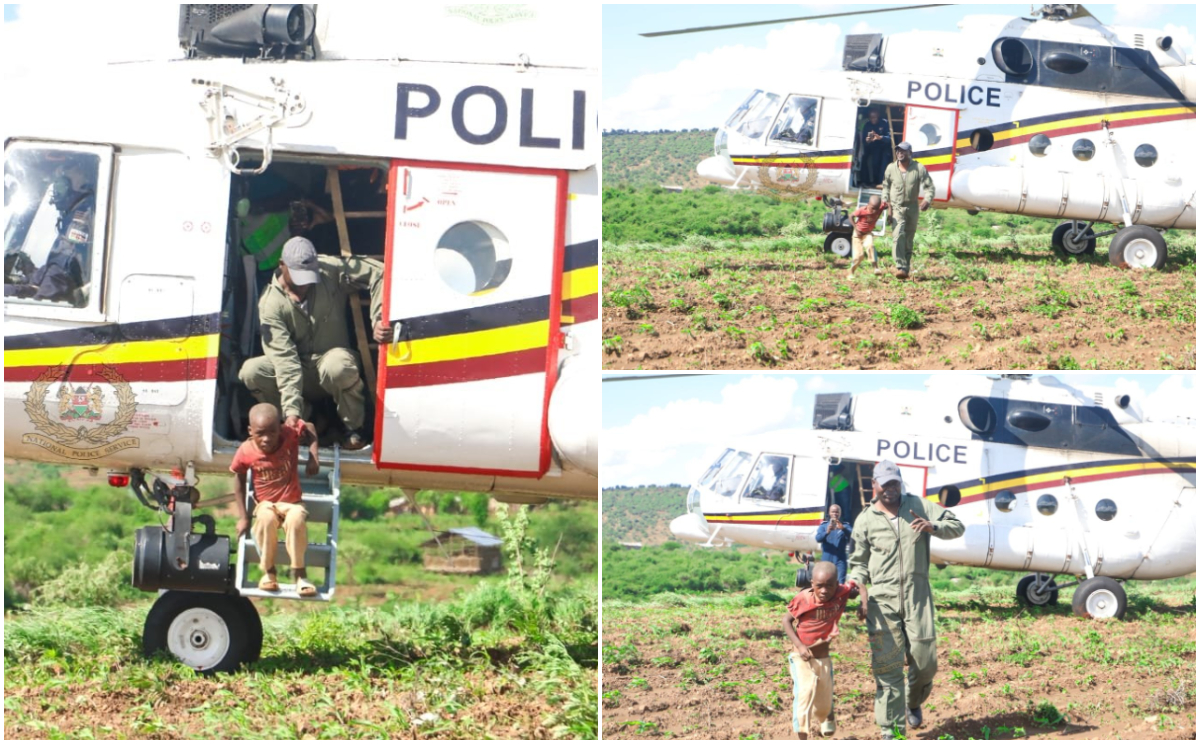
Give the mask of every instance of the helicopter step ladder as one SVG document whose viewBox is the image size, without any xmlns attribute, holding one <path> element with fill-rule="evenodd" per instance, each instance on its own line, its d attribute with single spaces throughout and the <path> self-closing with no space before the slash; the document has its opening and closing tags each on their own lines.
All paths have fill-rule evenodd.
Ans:
<svg viewBox="0 0 1200 744">
<path fill-rule="evenodd" d="M 322 542 L 309 542 L 305 552 L 305 568 L 322 568 L 324 573 L 323 583 L 317 585 L 317 594 L 311 597 L 300 597 L 294 583 L 280 583 L 279 591 L 266 591 L 258 588 L 257 583 L 249 579 L 249 569 L 260 561 L 259 547 L 250 533 L 239 537 L 235 585 L 241 596 L 318 601 L 329 601 L 334 597 L 335 587 L 337 547 L 340 507 L 340 447 L 334 445 L 331 468 L 323 466 L 317 476 L 300 478 L 303 505 L 307 512 L 307 521 L 311 533 L 313 524 L 327 524 L 326 539 Z M 253 478 L 248 478 L 246 501 L 247 514 L 252 518 L 257 504 L 253 492 Z M 289 560 L 285 542 L 281 540 L 277 543 L 276 564 L 286 566 Z M 303 468 L 303 460 L 297 465 Z"/>
</svg>

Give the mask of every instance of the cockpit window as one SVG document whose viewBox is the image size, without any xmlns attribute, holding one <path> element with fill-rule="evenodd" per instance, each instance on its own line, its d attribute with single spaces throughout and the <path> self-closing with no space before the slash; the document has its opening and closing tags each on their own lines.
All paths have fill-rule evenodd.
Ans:
<svg viewBox="0 0 1200 744">
<path fill-rule="evenodd" d="M 762 136 L 770 124 L 780 97 L 776 94 L 768 93 L 756 100 L 737 129 L 739 134 L 749 139 L 757 139 Z"/>
<path fill-rule="evenodd" d="M 712 490 L 723 497 L 733 497 L 744 479 L 752 461 L 751 455 L 744 452 L 738 452 L 722 466 Z"/>
<path fill-rule="evenodd" d="M 705 472 L 698 481 L 698 485 L 705 487 L 709 487 L 724 464 L 727 463 L 733 452 L 731 449 L 726 449 L 720 456 Z"/>
<path fill-rule="evenodd" d="M 769 139 L 801 144 L 813 144 L 815 140 L 819 99 L 807 96 L 792 95 L 787 100 L 773 128 Z"/>
<path fill-rule="evenodd" d="M 725 128 L 732 128 L 736 126 L 750 109 L 760 101 L 766 94 L 761 90 L 756 90 L 747 97 L 747 98 L 731 115 L 725 124 Z"/>
<path fill-rule="evenodd" d="M 743 498 L 756 499 L 781 503 L 786 501 L 787 497 L 788 476 L 790 457 L 779 455 L 761 455 L 743 491 Z"/>
</svg>

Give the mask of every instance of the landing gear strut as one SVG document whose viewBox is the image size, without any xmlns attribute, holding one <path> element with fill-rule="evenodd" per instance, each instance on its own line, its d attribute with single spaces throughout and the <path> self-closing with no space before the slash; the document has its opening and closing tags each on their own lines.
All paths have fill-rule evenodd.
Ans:
<svg viewBox="0 0 1200 744">
<path fill-rule="evenodd" d="M 1055 605 L 1058 601 L 1058 587 L 1054 584 L 1053 577 L 1047 574 L 1031 574 L 1021 579 L 1017 586 L 1017 598 L 1021 603 L 1031 607 L 1041 607 Z"/>
<path fill-rule="evenodd" d="M 1095 253 L 1096 237 L 1091 225 L 1076 221 L 1060 223 L 1052 232 L 1052 246 L 1067 256 L 1091 255 Z"/>
<path fill-rule="evenodd" d="M 1045 607 L 1058 603 L 1059 590 L 1077 586 L 1072 601 L 1072 610 L 1077 616 L 1096 619 L 1121 619 L 1125 613 L 1127 602 L 1126 594 L 1120 583 L 1109 577 L 1097 577 L 1060 584 L 1056 583 L 1054 576 L 1047 574 L 1031 574 L 1021 579 L 1017 586 L 1017 598 L 1023 604 L 1030 607 Z"/>
</svg>

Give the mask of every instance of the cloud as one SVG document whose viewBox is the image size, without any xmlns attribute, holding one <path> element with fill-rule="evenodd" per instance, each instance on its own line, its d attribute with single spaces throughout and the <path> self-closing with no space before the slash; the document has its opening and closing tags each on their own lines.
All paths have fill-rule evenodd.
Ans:
<svg viewBox="0 0 1200 744">
<path fill-rule="evenodd" d="M 674 129 L 717 126 L 720 122 L 712 118 L 712 107 L 731 97 L 744 97 L 756 88 L 786 90 L 795 84 L 797 75 L 816 69 L 837 69 L 840 65 L 840 29 L 836 24 L 805 21 L 789 24 L 768 32 L 763 46 L 732 45 L 719 47 L 679 62 L 674 69 L 664 72 L 650 73 L 635 78 L 624 92 L 603 102 L 602 126 L 606 128 L 655 129 Z"/>
<path fill-rule="evenodd" d="M 1112 6 L 1114 11 L 1113 25 L 1126 25 L 1144 27 L 1161 14 L 1162 10 L 1156 6 L 1139 3 L 1117 3 Z"/>
<path fill-rule="evenodd" d="M 800 384 L 793 377 L 757 376 L 743 379 L 722 389 L 719 401 L 704 401 L 695 398 L 671 401 L 634 417 L 628 424 L 603 430 L 600 461 L 606 484 L 632 484 L 654 482 L 670 471 L 669 480 L 684 481 L 694 476 L 715 458 L 721 446 L 733 438 L 802 425 L 802 409 L 794 400 Z"/>
<path fill-rule="evenodd" d="M 1119 378 L 1114 387 L 1122 393 L 1127 393 L 1148 419 L 1155 421 L 1170 421 L 1190 417 L 1196 419 L 1199 400 L 1193 375 L 1171 375 L 1162 381 L 1153 392 L 1148 393 L 1139 381 Z"/>
<path fill-rule="evenodd" d="M 20 77 L 36 72 L 77 70 L 81 63 L 176 58 L 182 56 L 178 41 L 178 7 L 173 5 L 137 3 L 115 14 L 112 6 L 96 3 L 72 4 L 65 13 L 62 6 L 50 3 L 27 3 L 20 6 L 18 19 L 3 24 L 0 28 L 0 58 L 6 78 Z"/>
<path fill-rule="evenodd" d="M 1185 60 L 1190 59 L 1194 53 L 1194 46 L 1195 40 L 1191 31 L 1186 27 L 1175 24 L 1168 23 L 1163 28 L 1165 34 L 1171 36 L 1173 41 L 1173 48 L 1179 49 L 1183 55 Z"/>
<path fill-rule="evenodd" d="M 810 392 L 814 392 L 827 389 L 831 386 L 824 378 L 818 375 L 809 379 L 805 386 L 805 389 Z"/>
</svg>

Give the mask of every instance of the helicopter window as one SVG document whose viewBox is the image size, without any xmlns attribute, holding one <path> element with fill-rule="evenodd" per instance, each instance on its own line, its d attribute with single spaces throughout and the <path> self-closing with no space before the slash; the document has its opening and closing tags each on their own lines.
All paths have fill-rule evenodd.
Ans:
<svg viewBox="0 0 1200 744">
<path fill-rule="evenodd" d="M 1117 511 L 1117 507 L 1114 501 L 1106 498 L 1099 501 L 1095 508 L 1097 516 L 1103 521 L 1110 521 L 1115 518 Z"/>
<path fill-rule="evenodd" d="M 96 248 L 103 250 L 112 157 L 111 148 L 90 146 L 50 145 L 16 142 L 6 148 L 4 184 L 5 215 L 5 302 L 14 308 L 24 305 L 35 306 L 39 315 L 49 308 L 62 308 L 71 317 L 81 317 L 73 309 L 90 309 L 85 315 L 99 317 L 99 286 L 103 260 Z"/>
<path fill-rule="evenodd" d="M 1043 157 L 1047 154 L 1047 150 L 1051 144 L 1050 138 L 1044 134 L 1037 134 L 1029 140 L 1028 145 L 1030 151 L 1034 156 Z"/>
<path fill-rule="evenodd" d="M 1091 160 L 1095 153 L 1095 145 L 1089 139 L 1083 138 L 1076 141 L 1072 147 L 1072 153 L 1076 159 L 1085 162 Z"/>
<path fill-rule="evenodd" d="M 933 146 L 937 144 L 941 141 L 942 137 L 940 130 L 935 124 L 929 122 L 921 126 L 919 131 L 925 138 L 926 142 L 926 146 Z"/>
<path fill-rule="evenodd" d="M 1135 161 L 1142 167 L 1150 167 L 1154 165 L 1158 156 L 1157 150 L 1154 146 L 1147 144 L 1142 144 L 1137 147 L 1134 154 Z"/>
<path fill-rule="evenodd" d="M 1003 512 L 1011 512 L 1013 508 L 1016 498 L 1012 491 L 1006 490 L 1001 490 L 994 498 L 994 503 L 997 509 Z"/>
<path fill-rule="evenodd" d="M 1044 494 L 1037 498 L 1036 507 L 1039 512 L 1044 515 L 1049 516 L 1053 515 L 1056 511 L 1058 506 L 1056 497 L 1050 494 Z"/>
<path fill-rule="evenodd" d="M 726 128 L 732 128 L 737 125 L 751 108 L 758 103 L 759 100 L 766 95 L 762 90 L 755 90 L 730 116 L 725 125 Z"/>
<path fill-rule="evenodd" d="M 512 258 L 507 239 L 496 227 L 484 222 L 469 221 L 456 224 L 446 231 L 439 240 L 434 259 L 439 275 L 445 284 L 460 294 L 473 296 L 485 294 L 499 287 L 507 278 L 512 266 Z"/>
<path fill-rule="evenodd" d="M 744 452 L 737 452 L 722 468 L 712 490 L 721 496 L 733 497 L 743 481 L 752 461 L 751 455 Z"/>
<path fill-rule="evenodd" d="M 726 449 L 720 456 L 705 472 L 698 481 L 698 485 L 708 487 L 712 482 L 723 465 L 726 463 L 734 451 L 730 449 Z"/>
<path fill-rule="evenodd" d="M 973 131 L 970 137 L 971 144 L 974 150 L 981 152 L 990 150 L 994 144 L 994 136 L 991 131 L 984 129 L 978 129 Z"/>
<path fill-rule="evenodd" d="M 816 128 L 818 119 L 819 99 L 806 96 L 793 95 L 789 97 L 779 115 L 768 139 L 801 144 L 814 144 Z"/>
<path fill-rule="evenodd" d="M 790 458 L 786 456 L 774 455 L 761 455 L 743 491 L 743 498 L 758 499 L 782 503 L 786 501 Z"/>
<path fill-rule="evenodd" d="M 757 139 L 762 136 L 771 121 L 774 109 L 780 98 L 777 94 L 768 93 L 756 102 L 752 108 L 748 111 L 744 119 L 737 129 L 738 134 L 750 139 Z"/>
<path fill-rule="evenodd" d="M 1012 38 L 1004 38 L 996 41 L 993 46 L 993 58 L 997 66 L 1008 75 L 1023 76 L 1029 73 L 1033 68 L 1033 55 L 1023 40 Z"/>
</svg>

